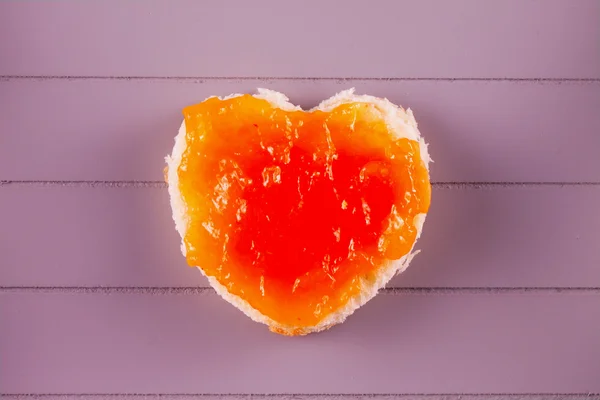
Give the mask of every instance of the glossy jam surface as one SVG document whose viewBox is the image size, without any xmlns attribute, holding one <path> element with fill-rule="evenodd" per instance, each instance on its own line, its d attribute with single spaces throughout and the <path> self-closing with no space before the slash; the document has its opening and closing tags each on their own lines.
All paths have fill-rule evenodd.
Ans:
<svg viewBox="0 0 600 400">
<path fill-rule="evenodd" d="M 361 280 L 372 281 L 384 264 L 408 254 L 416 238 L 415 215 L 429 211 L 430 185 L 427 171 L 421 159 L 418 142 L 406 139 L 393 140 L 385 123 L 375 117 L 373 105 L 359 103 L 341 105 L 330 112 L 282 111 L 264 100 L 246 95 L 228 100 L 213 98 L 184 110 L 188 144 L 178 171 L 181 193 L 188 208 L 189 222 L 185 242 L 188 264 L 202 268 L 208 276 L 213 276 L 232 293 L 243 298 L 263 314 L 282 324 L 302 327 L 314 325 L 341 306 L 361 289 Z"/>
</svg>

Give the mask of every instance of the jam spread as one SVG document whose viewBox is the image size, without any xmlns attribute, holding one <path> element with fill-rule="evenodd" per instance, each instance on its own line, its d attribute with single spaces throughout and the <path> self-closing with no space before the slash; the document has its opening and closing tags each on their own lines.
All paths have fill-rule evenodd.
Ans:
<svg viewBox="0 0 600 400">
<path fill-rule="evenodd" d="M 192 266 L 197 266 L 264 315 L 281 324 L 301 327 L 314 325 L 338 309 L 361 290 L 361 281 L 371 282 L 386 264 L 408 254 L 416 238 L 415 216 L 428 211 L 430 200 L 429 176 L 420 154 L 419 143 L 405 138 L 395 139 L 371 103 L 345 103 L 328 112 L 286 111 L 272 106 L 268 101 L 247 95 L 224 100 L 213 98 L 184 109 L 187 147 L 178 170 L 179 188 L 187 208 L 187 232 L 184 238 L 187 262 Z"/>
</svg>

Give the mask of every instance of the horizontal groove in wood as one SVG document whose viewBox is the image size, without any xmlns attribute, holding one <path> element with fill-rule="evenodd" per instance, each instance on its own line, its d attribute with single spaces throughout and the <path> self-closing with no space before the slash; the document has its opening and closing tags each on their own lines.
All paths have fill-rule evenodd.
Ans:
<svg viewBox="0 0 600 400">
<path fill-rule="evenodd" d="M 505 294 L 531 294 L 535 293 L 558 294 L 582 294 L 586 293 L 594 295 L 600 294 L 600 287 L 480 287 L 429 287 L 425 288 L 397 287 L 387 287 L 379 290 L 380 295 L 473 295 L 488 294 L 492 295 Z M 28 293 L 32 294 L 39 293 L 50 294 L 48 293 L 63 294 L 67 293 L 74 294 L 103 294 L 107 295 L 116 294 L 185 295 L 198 295 L 215 294 L 214 289 L 207 287 L 120 287 L 98 286 L 63 287 L 37 286 L 0 286 L 0 293 Z"/>
<path fill-rule="evenodd" d="M 249 76 L 302 76 L 415 77 L 540 78 L 600 78 L 600 58 L 596 39 L 600 31 L 598 21 L 599 6 L 595 0 L 507 0 L 488 2 L 473 0 L 424 0 L 416 2 L 405 0 L 377 0 L 366 5 L 362 0 L 345 1 L 343 8 L 334 3 L 310 0 L 297 7 L 273 0 L 257 0 L 250 3 L 242 0 L 205 3 L 187 0 L 166 3 L 155 0 L 141 2 L 95 1 L 38 2 L 13 0 L 0 2 L 0 14 L 5 22 L 0 26 L 0 54 L 4 54 L 0 69 L 2 75 L 48 75 Z"/>
<path fill-rule="evenodd" d="M 378 296 L 354 314 L 342 325 L 322 334 L 301 338 L 280 337 L 250 320 L 214 294 L 203 296 L 103 295 L 4 293 L 0 295 L 0 335 L 3 339 L 2 365 L 10 365 L 0 376 L 0 387 L 4 393 L 208 393 L 216 394 L 291 393 L 327 394 L 402 393 L 600 393 L 600 355 L 598 345 L 600 328 L 600 295 L 573 294 L 568 296 L 544 293 L 460 296 L 431 295 Z"/>
<path fill-rule="evenodd" d="M 32 181 L 0 180 L 0 187 L 16 186 L 29 187 L 86 187 L 109 188 L 126 188 L 130 187 L 147 188 L 158 188 L 167 189 L 167 183 L 160 181 Z M 555 187 L 600 186 L 600 182 L 431 182 L 432 187 L 436 188 L 455 189 L 466 189 L 468 188 L 479 189 L 503 187 L 507 188 L 524 187 Z"/>
<path fill-rule="evenodd" d="M 416 77 L 410 78 L 396 77 L 381 77 L 377 78 L 361 77 L 273 77 L 257 76 L 249 77 L 186 76 L 72 76 L 33 75 L 0 75 L 0 81 L 29 80 L 35 81 L 54 80 L 79 81 L 92 80 L 155 81 L 169 81 L 199 83 L 206 81 L 257 81 L 261 82 L 280 81 L 331 81 L 347 83 L 367 81 L 399 82 L 422 81 L 459 82 L 519 82 L 528 83 L 551 84 L 571 83 L 575 82 L 586 83 L 591 83 L 600 82 L 600 78 L 448 78 L 440 77 L 436 78 L 428 77 Z"/>
<path fill-rule="evenodd" d="M 225 394 L 221 395 L 213 394 L 84 394 L 0 394 L 0 397 L 9 400 L 35 400 L 39 399 L 50 400 L 84 400 L 88 399 L 99 400 L 127 400 L 131 399 L 140 400 L 191 400 L 195 399 L 210 400 L 303 400 L 397 400 L 600 400 L 600 394 L 593 393 L 565 394 L 491 394 L 487 393 L 483 394 L 364 394 L 353 395 L 343 394 L 316 394 L 312 395 L 304 394 Z"/>
<path fill-rule="evenodd" d="M 164 157 L 171 152 L 174 138 L 181 122 L 181 108 L 212 95 L 224 95 L 237 92 L 254 93 L 260 85 L 287 93 L 294 103 L 309 107 L 343 89 L 355 86 L 358 92 L 384 97 L 414 110 L 420 129 L 430 145 L 429 149 L 435 162 L 431 167 L 432 180 L 439 182 L 600 182 L 600 158 L 596 155 L 600 144 L 600 112 L 600 83 L 566 83 L 551 85 L 516 82 L 355 82 L 351 85 L 332 81 L 320 82 L 220 82 L 208 81 L 201 83 L 161 81 L 50 81 L 0 81 L 0 93 L 10 99 L 0 111 L 0 132 L 10 132 L 0 149 L 0 180 L 89 181 L 158 181 L 163 179 Z"/>
<path fill-rule="evenodd" d="M 596 245 L 600 229 L 600 215 L 597 211 L 600 200 L 600 186 L 490 186 L 484 188 L 462 187 L 456 188 L 434 187 L 432 206 L 423 235 L 416 248 L 423 251 L 416 256 L 408 270 L 392 280 L 389 287 L 456 288 L 508 287 L 591 288 L 600 287 L 600 248 Z M 0 280 L 3 286 L 52 287 L 182 287 L 207 286 L 207 282 L 196 269 L 188 267 L 180 251 L 180 240 L 174 228 L 167 190 L 161 187 L 126 187 L 115 189 L 80 186 L 19 186 L 7 185 L 0 188 L 0 218 L 2 222 L 0 247 Z"/>
</svg>

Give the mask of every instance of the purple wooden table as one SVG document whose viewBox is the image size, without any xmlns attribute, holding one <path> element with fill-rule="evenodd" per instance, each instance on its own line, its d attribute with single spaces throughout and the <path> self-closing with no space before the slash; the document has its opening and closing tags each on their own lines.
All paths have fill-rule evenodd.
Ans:
<svg viewBox="0 0 600 400">
<path fill-rule="evenodd" d="M 33 399 L 134 400 L 141 397 L 181 400 L 196 398 L 235 400 L 249 397 L 302 400 L 395 399 L 600 398 L 600 43 L 600 0 L 373 0 L 285 2 L 273 0 L 183 1 L 0 1 L 0 395 L 8 400 Z M 181 119 L 181 107 L 218 93 L 253 92 L 260 86 L 284 91 L 294 102 L 308 107 L 344 88 L 356 87 L 358 92 L 382 96 L 414 109 L 433 156 L 434 201 L 417 257 L 407 272 L 341 326 L 326 333 L 298 339 L 275 336 L 218 298 L 197 271 L 187 268 L 179 250 L 162 175 L 163 158 L 170 150 Z"/>
</svg>

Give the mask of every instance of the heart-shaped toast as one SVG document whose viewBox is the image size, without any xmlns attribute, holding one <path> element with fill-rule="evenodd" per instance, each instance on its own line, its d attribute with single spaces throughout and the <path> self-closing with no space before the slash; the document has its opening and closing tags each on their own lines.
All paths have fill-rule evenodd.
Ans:
<svg viewBox="0 0 600 400">
<path fill-rule="evenodd" d="M 189 265 L 199 268 L 219 294 L 254 320 L 268 325 L 273 332 L 289 335 L 300 335 L 323 330 L 339 323 L 374 296 L 394 275 L 407 267 L 429 208 L 431 193 L 428 168 L 429 156 L 410 109 L 404 110 L 385 99 L 355 94 L 353 90 L 341 92 L 307 112 L 291 104 L 283 94 L 260 89 L 256 95 L 234 95 L 224 98 L 213 97 L 184 109 L 184 121 L 176 138 L 172 154 L 167 157 L 167 178 L 174 221 L 182 240 L 182 249 Z"/>
</svg>

